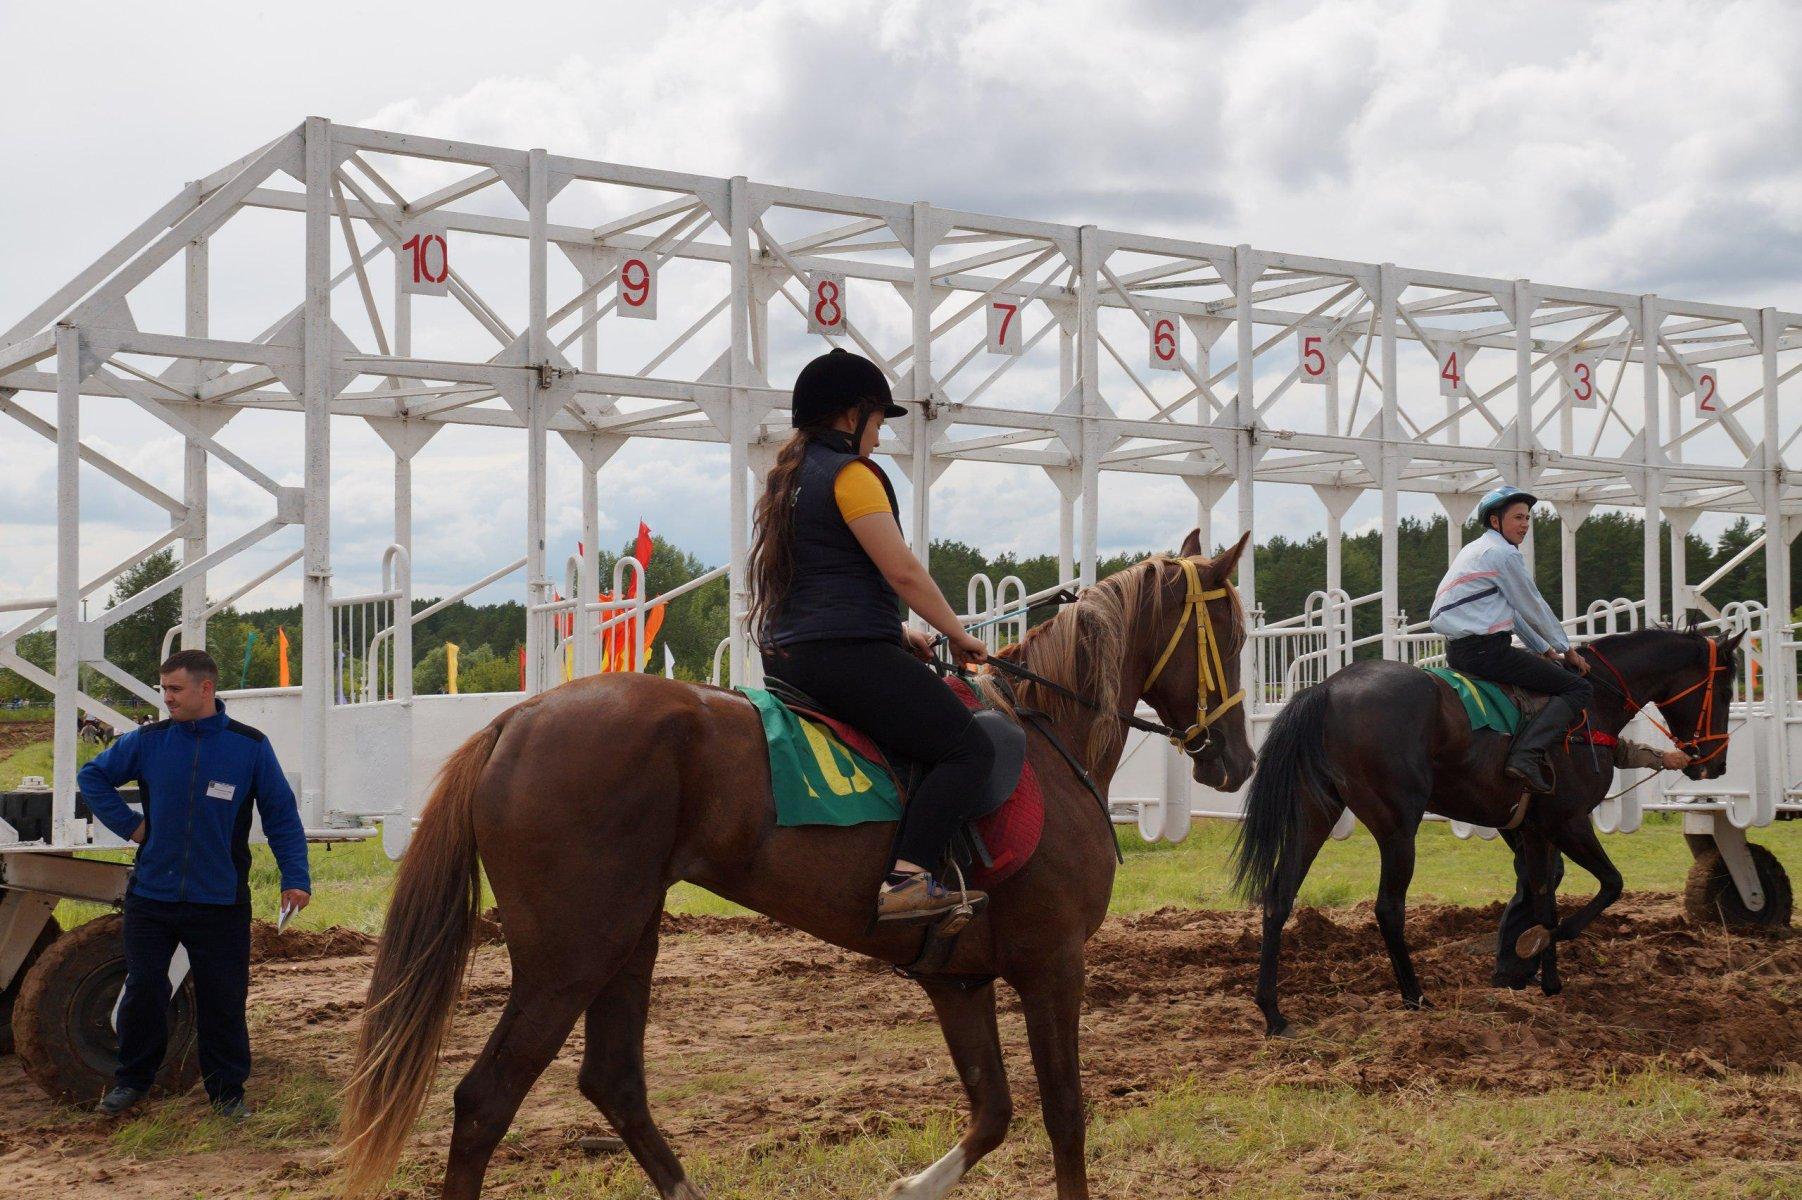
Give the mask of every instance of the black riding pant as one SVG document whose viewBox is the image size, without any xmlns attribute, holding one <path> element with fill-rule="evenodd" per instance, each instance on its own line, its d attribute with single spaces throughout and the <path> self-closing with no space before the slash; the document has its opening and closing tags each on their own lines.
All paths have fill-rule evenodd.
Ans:
<svg viewBox="0 0 1802 1200">
<path fill-rule="evenodd" d="M 160 901 L 126 894 L 123 935 L 127 976 L 117 1020 L 119 1064 L 114 1081 L 121 1086 L 148 1091 L 160 1068 L 168 1045 L 169 967 L 177 945 L 187 948 L 195 990 L 198 1057 L 206 1092 L 216 1104 L 242 1099 L 251 1063 L 246 1017 L 250 946 L 250 905 Z"/>
<path fill-rule="evenodd" d="M 1594 692 L 1587 679 L 1538 654 L 1513 646 L 1510 632 L 1502 631 L 1493 634 L 1469 636 L 1450 640 L 1447 644 L 1446 662 L 1451 668 L 1467 675 L 1500 683 L 1516 685 L 1532 691 L 1565 697 L 1576 710 L 1588 709 Z"/>
<path fill-rule="evenodd" d="M 862 730 L 884 747 L 919 761 L 924 767 L 922 779 L 907 800 L 896 842 L 896 856 L 935 871 L 940 867 L 951 838 L 981 802 L 994 759 L 994 747 L 971 713 L 934 671 L 898 643 L 870 639 L 824 639 L 789 644 L 781 654 L 763 653 L 764 672 L 808 694 L 835 716 Z"/>
</svg>

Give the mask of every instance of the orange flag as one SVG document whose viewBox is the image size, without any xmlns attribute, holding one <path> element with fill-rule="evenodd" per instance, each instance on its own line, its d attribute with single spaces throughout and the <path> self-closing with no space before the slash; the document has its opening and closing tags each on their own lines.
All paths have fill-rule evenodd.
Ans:
<svg viewBox="0 0 1802 1200">
<path fill-rule="evenodd" d="M 291 680 L 289 654 L 289 642 L 285 632 L 285 628 L 278 627 L 278 652 L 279 656 L 278 675 L 278 686 L 285 688 L 291 686 Z"/>
</svg>

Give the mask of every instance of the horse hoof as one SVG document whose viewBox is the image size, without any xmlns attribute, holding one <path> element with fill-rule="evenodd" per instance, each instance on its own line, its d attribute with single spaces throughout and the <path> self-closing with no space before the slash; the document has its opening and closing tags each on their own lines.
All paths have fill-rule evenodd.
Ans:
<svg viewBox="0 0 1802 1200">
<path fill-rule="evenodd" d="M 1515 952 L 1521 959 L 1532 959 L 1538 957 L 1552 944 L 1553 938 L 1551 931 L 1542 926 L 1535 926 L 1521 933 L 1515 944 Z"/>
<path fill-rule="evenodd" d="M 1270 1024 L 1267 1029 L 1267 1039 L 1282 1039 L 1286 1040 L 1293 1039 L 1296 1035 L 1294 1028 L 1287 1020 L 1280 1020 Z"/>
<path fill-rule="evenodd" d="M 1546 980 L 1542 979 L 1541 982 L 1542 993 L 1547 996 L 1555 996 L 1561 994 L 1563 987 L 1561 980 Z"/>
<path fill-rule="evenodd" d="M 1404 1007 L 1411 1011 L 1430 1010 L 1433 1006 L 1429 1000 L 1423 995 L 1410 998 L 1404 996 Z"/>
<path fill-rule="evenodd" d="M 1535 978 L 1531 973 L 1524 975 L 1511 975 L 1500 972 L 1496 972 L 1492 977 L 1491 985 L 1494 987 L 1516 991 L 1524 990 Z"/>
</svg>

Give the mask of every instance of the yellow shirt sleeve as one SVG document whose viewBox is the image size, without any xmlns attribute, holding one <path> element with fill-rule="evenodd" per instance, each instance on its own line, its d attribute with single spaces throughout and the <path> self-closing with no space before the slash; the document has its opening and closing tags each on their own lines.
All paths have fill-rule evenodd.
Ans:
<svg viewBox="0 0 1802 1200">
<path fill-rule="evenodd" d="M 869 465 L 860 460 L 851 462 L 839 471 L 834 484 L 834 498 L 841 515 L 847 523 L 874 513 L 892 512 L 886 491 Z"/>
</svg>

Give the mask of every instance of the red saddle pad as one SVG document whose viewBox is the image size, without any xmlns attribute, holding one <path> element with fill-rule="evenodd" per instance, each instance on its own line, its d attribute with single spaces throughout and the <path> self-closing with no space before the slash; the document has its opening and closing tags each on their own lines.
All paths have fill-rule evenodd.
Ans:
<svg viewBox="0 0 1802 1200">
<path fill-rule="evenodd" d="M 1044 813 L 1043 794 L 1030 759 L 1024 763 L 1019 781 L 1001 808 L 974 823 L 991 858 L 992 866 L 972 869 L 969 882 L 977 888 L 992 889 L 1022 868 L 1035 852 L 1042 836 Z M 865 733 L 831 716 L 798 707 L 794 709 L 828 726 L 840 739 L 859 754 L 880 765 L 888 765 L 879 747 Z M 953 675 L 943 680 L 972 712 L 982 705 L 968 684 Z"/>
</svg>

